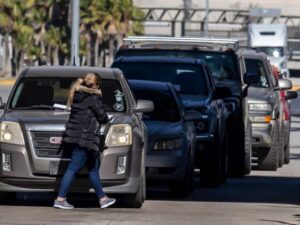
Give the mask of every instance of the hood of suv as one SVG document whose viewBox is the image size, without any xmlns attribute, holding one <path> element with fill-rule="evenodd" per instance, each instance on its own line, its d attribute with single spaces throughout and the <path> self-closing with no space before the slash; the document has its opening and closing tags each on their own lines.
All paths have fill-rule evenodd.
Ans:
<svg viewBox="0 0 300 225">
<path fill-rule="evenodd" d="M 3 116 L 2 120 L 13 121 L 23 123 L 34 123 L 45 124 L 45 123 L 49 124 L 66 123 L 69 117 L 69 112 L 62 111 L 46 110 L 15 110 L 13 111 L 6 111 Z"/>
<path fill-rule="evenodd" d="M 273 99 L 275 96 L 275 94 L 273 90 L 268 88 L 262 88 L 252 87 L 250 86 L 248 90 L 248 102 L 252 102 L 257 100 L 261 100 L 269 103 L 272 104 L 274 100 Z"/>
<path fill-rule="evenodd" d="M 241 94 L 241 90 L 239 82 L 236 80 L 232 80 L 226 79 L 228 80 L 220 80 L 222 81 L 215 80 L 216 86 L 221 87 L 227 87 L 231 89 L 232 96 L 233 95 L 240 96 Z"/>
<path fill-rule="evenodd" d="M 155 140 L 179 138 L 182 135 L 180 135 L 182 132 L 183 131 L 182 122 L 174 122 L 156 121 L 146 120 L 144 122 L 147 128 L 148 136 L 148 138 L 151 142 L 151 140 Z"/>
</svg>

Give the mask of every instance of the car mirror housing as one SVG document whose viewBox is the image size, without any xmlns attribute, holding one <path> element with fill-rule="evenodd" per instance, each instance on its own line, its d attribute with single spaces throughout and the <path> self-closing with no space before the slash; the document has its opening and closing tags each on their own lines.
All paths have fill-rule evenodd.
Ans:
<svg viewBox="0 0 300 225">
<path fill-rule="evenodd" d="M 286 100 L 289 100 L 294 99 L 298 97 L 298 93 L 294 91 L 287 91 L 286 96 Z"/>
<path fill-rule="evenodd" d="M 136 105 L 134 109 L 134 112 L 150 112 L 154 110 L 154 105 L 152 101 L 146 100 L 138 100 Z"/>
<path fill-rule="evenodd" d="M 227 98 L 232 96 L 231 89 L 228 87 L 218 87 L 218 85 L 215 89 L 214 98 L 216 99 L 220 99 Z"/>
<path fill-rule="evenodd" d="M 184 114 L 184 120 L 187 121 L 194 121 L 202 119 L 202 114 L 200 112 L 196 111 L 186 111 Z"/>
<path fill-rule="evenodd" d="M 288 90 L 292 89 L 292 82 L 290 80 L 286 79 L 279 79 L 278 82 L 278 86 L 274 89 L 277 90 Z"/>
<path fill-rule="evenodd" d="M 258 74 L 246 73 L 245 73 L 244 77 L 244 81 L 247 85 L 251 85 L 256 84 L 260 82 L 260 76 Z"/>
</svg>

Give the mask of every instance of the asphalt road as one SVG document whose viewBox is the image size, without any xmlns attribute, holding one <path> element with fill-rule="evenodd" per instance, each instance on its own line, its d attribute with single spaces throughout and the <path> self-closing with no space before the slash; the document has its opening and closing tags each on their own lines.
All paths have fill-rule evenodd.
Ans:
<svg viewBox="0 0 300 225">
<path fill-rule="evenodd" d="M 73 195 L 69 197 L 69 201 L 75 205 L 76 209 L 71 211 L 66 211 L 54 209 L 51 206 L 53 202 L 54 195 L 46 194 L 19 194 L 16 200 L 5 203 L 0 203 L 0 224 L 67 224 L 71 224 L 132 225 L 155 225 L 159 224 L 186 225 L 275 225 L 283 224 L 288 225 L 295 225 L 300 224 L 300 117 L 293 117 L 291 137 L 291 163 L 287 165 L 275 172 L 271 172 L 253 171 L 250 176 L 243 179 L 229 179 L 226 184 L 216 189 L 206 189 L 197 187 L 191 195 L 187 198 L 182 199 L 169 196 L 168 192 L 162 188 L 150 187 L 147 193 L 148 198 L 142 209 L 127 209 L 117 205 L 116 207 L 103 210 L 99 209 L 95 196 L 91 195 Z M 291 103 L 294 110 L 300 109 L 300 98 Z M 6 95 L 7 88 L 0 87 L 0 96 Z"/>
</svg>

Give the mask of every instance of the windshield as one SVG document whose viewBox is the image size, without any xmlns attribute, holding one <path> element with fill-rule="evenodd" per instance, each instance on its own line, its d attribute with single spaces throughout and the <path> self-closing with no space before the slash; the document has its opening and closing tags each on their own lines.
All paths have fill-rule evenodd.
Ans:
<svg viewBox="0 0 300 225">
<path fill-rule="evenodd" d="M 239 69 L 239 65 L 235 54 L 233 51 L 221 52 L 223 51 L 217 52 L 213 51 L 183 50 L 165 50 L 167 49 L 151 50 L 144 49 L 140 50 L 136 50 L 120 51 L 116 57 L 126 57 L 141 56 L 144 58 L 152 58 L 156 56 L 163 56 L 181 58 L 195 58 L 200 59 L 207 63 L 214 79 L 219 81 L 220 80 L 228 79 L 233 80 L 240 80 L 241 78 Z"/>
<path fill-rule="evenodd" d="M 17 85 L 13 94 L 13 96 L 9 104 L 9 109 L 22 110 L 46 109 L 52 110 L 56 108 L 53 106 L 59 104 L 65 106 L 67 101 L 68 96 L 70 87 L 77 78 L 75 77 L 68 78 L 58 77 L 25 77 L 20 80 Z M 104 106 L 107 112 L 126 112 L 126 100 L 124 95 L 120 84 L 118 80 L 112 79 L 102 79 L 101 82 L 102 98 Z"/>
<path fill-rule="evenodd" d="M 146 120 L 163 121 L 172 122 L 176 122 L 180 120 L 179 111 L 178 107 L 171 93 L 166 91 L 150 90 L 145 90 L 135 89 L 135 88 L 131 86 L 131 90 L 132 89 L 134 94 L 137 99 L 149 100 L 153 102 L 154 104 L 154 108 L 153 112 L 143 113 L 143 119 Z"/>
<path fill-rule="evenodd" d="M 182 94 L 195 95 L 208 95 L 208 92 L 206 84 L 206 79 L 202 67 L 196 65 L 190 64 L 171 63 L 157 62 L 117 62 L 119 63 L 114 63 L 113 67 L 121 69 L 127 79 L 138 80 L 145 80 L 165 82 L 169 82 L 175 85 L 176 89 Z"/>
<path fill-rule="evenodd" d="M 277 58 L 279 57 L 283 57 L 284 55 L 284 51 L 283 47 L 257 47 L 256 49 L 263 52 L 268 55 L 268 56 Z"/>
</svg>

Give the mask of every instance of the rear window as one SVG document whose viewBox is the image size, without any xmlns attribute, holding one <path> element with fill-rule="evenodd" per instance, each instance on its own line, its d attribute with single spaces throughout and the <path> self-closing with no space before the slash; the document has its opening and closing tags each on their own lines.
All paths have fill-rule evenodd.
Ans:
<svg viewBox="0 0 300 225">
<path fill-rule="evenodd" d="M 153 112 L 143 113 L 143 119 L 146 120 L 163 121 L 172 122 L 176 122 L 180 120 L 179 111 L 178 105 L 176 103 L 174 97 L 170 92 L 164 91 L 145 90 L 137 89 L 131 86 L 131 87 L 136 98 L 137 99 L 149 100 L 153 102 L 154 104 L 154 108 Z"/>
<path fill-rule="evenodd" d="M 198 65 L 190 64 L 175 63 L 161 62 L 118 62 L 113 64 L 113 66 L 122 70 L 124 74 L 127 79 L 138 80 L 147 80 L 154 81 L 167 82 L 172 83 L 181 94 L 196 95 L 208 95 L 208 92 L 206 80 L 203 68 Z"/>
<path fill-rule="evenodd" d="M 13 96 L 9 104 L 10 109 L 30 110 L 37 109 L 53 109 L 54 104 L 66 105 L 70 87 L 77 77 L 68 78 L 58 77 L 25 77 L 20 80 L 17 85 L 13 94 Z M 105 108 L 107 112 L 125 112 L 127 109 L 126 99 L 124 93 L 120 84 L 118 80 L 112 79 L 102 79 L 101 85 L 102 95 L 102 100 Z"/>
<path fill-rule="evenodd" d="M 252 74 L 258 74 L 260 77 L 260 82 L 257 84 L 252 85 L 252 86 L 262 88 L 268 88 L 269 86 L 269 84 L 267 76 L 267 72 L 264 66 L 264 64 L 261 60 L 255 59 L 245 59 L 246 68 L 246 72 Z"/>
</svg>

